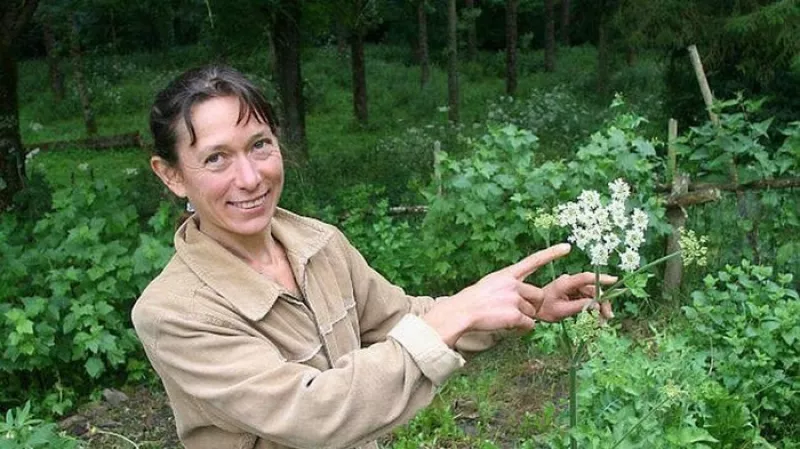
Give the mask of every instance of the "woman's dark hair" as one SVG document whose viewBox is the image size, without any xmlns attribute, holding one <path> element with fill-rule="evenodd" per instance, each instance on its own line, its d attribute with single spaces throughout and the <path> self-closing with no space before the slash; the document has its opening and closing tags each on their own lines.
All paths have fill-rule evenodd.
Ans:
<svg viewBox="0 0 800 449">
<path fill-rule="evenodd" d="M 240 108 L 237 123 L 253 117 L 261 123 L 267 123 L 276 136 L 278 123 L 271 106 L 260 90 L 240 72 L 228 66 L 211 65 L 188 70 L 170 83 L 165 89 L 158 93 L 150 113 L 150 127 L 154 140 L 154 153 L 171 165 L 176 165 L 178 160 L 176 148 L 178 120 L 182 119 L 189 133 L 191 146 L 196 142 L 196 136 L 192 121 L 191 110 L 194 105 L 216 97 L 237 97 L 240 101 Z"/>
</svg>

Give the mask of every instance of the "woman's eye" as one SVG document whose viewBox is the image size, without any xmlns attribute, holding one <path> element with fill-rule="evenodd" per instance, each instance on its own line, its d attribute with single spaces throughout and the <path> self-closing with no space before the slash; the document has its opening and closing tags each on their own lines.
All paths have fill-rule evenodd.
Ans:
<svg viewBox="0 0 800 449">
<path fill-rule="evenodd" d="M 221 167 L 224 163 L 224 156 L 220 153 L 215 153 L 208 156 L 204 161 L 205 165 L 211 168 L 217 168 Z"/>
<path fill-rule="evenodd" d="M 267 155 L 272 152 L 273 148 L 271 144 L 271 140 L 267 139 L 261 139 L 253 142 L 253 150 L 256 154 L 263 155 Z"/>
</svg>

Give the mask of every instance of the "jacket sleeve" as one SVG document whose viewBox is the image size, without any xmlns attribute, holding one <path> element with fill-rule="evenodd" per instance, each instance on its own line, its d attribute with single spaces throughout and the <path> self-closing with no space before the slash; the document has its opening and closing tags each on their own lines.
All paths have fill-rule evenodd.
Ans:
<svg viewBox="0 0 800 449">
<path fill-rule="evenodd" d="M 401 288 L 390 283 L 379 273 L 370 267 L 361 254 L 347 241 L 345 236 L 339 233 L 339 243 L 347 258 L 354 287 L 361 329 L 362 344 L 366 345 L 384 340 L 391 330 L 405 315 L 410 314 L 422 317 L 434 304 L 435 300 L 431 297 L 407 295 Z M 478 352 L 493 346 L 501 337 L 502 333 L 494 332 L 470 332 L 463 335 L 456 343 L 456 350 L 463 353 Z M 433 334 L 440 340 L 439 334 Z"/>
<path fill-rule="evenodd" d="M 186 313 L 143 304 L 135 309 L 134 319 L 138 333 L 154 366 L 160 375 L 181 388 L 209 420 L 219 427 L 231 431 L 243 431 L 286 446 L 301 448 L 349 448 L 371 440 L 406 422 L 420 409 L 431 402 L 436 386 L 463 364 L 463 359 L 434 336 L 435 332 L 420 319 L 409 315 L 394 326 L 386 340 L 352 352 L 340 358 L 331 369 L 321 370 L 303 364 L 285 361 L 277 347 L 246 322 L 194 306 Z M 181 299 L 207 304 L 207 300 L 195 301 L 194 297 Z M 199 295 L 214 293 L 202 290 Z"/>
</svg>

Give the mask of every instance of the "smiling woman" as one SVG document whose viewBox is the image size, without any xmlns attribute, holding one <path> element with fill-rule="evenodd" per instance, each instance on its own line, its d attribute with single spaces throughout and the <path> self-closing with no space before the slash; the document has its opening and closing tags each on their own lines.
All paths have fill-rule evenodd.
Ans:
<svg viewBox="0 0 800 449">
<path fill-rule="evenodd" d="M 185 72 L 158 95 L 150 116 L 155 147 L 150 166 L 174 194 L 191 202 L 196 212 L 175 232 L 175 256 L 143 292 L 132 312 L 135 329 L 171 400 L 179 436 L 186 448 L 377 448 L 374 438 L 407 421 L 433 399 L 435 388 L 466 362 L 458 352 L 488 349 L 500 329 L 532 329 L 536 319 L 554 321 L 577 313 L 592 303 L 594 274 L 565 275 L 540 289 L 523 281 L 539 267 L 570 252 L 569 244 L 556 245 L 493 273 L 452 296 L 438 299 L 409 296 L 373 270 L 335 227 L 278 208 L 284 178 L 277 123 L 263 94 L 240 73 L 228 67 L 211 66 Z M 604 275 L 600 282 L 611 283 L 616 279 Z"/>
</svg>

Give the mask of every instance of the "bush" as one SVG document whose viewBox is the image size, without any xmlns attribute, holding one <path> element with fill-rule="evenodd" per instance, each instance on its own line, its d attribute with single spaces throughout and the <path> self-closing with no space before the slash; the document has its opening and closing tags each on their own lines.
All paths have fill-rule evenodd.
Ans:
<svg viewBox="0 0 800 449">
<path fill-rule="evenodd" d="M 781 436 L 800 437 L 800 429 L 792 418 L 800 408 L 800 299 L 797 292 L 787 287 L 793 279 L 791 275 L 774 275 L 771 267 L 755 265 L 744 259 L 739 266 L 728 266 L 714 276 L 709 275 L 704 279 L 705 289 L 692 292 L 692 304 L 683 308 L 685 315 L 692 323 L 690 337 L 693 343 L 704 350 L 704 359 L 708 372 L 731 392 L 740 397 L 757 416 L 767 435 L 777 438 Z"/>
<path fill-rule="evenodd" d="M 164 206 L 150 220 L 148 226 L 140 226 L 138 213 L 115 184 L 85 180 L 70 188 L 62 188 L 53 193 L 53 209 L 31 226 L 7 214 L 0 217 L 0 258 L 5 261 L 0 277 L 0 333 L 7 337 L 0 359 L 0 378 L 4 387 L 2 401 L 15 401 L 58 385 L 85 391 L 92 386 L 85 375 L 95 380 L 103 374 L 124 368 L 129 357 L 142 357 L 129 317 L 130 308 L 144 287 L 158 273 L 172 253 L 169 238 L 172 220 L 169 208 Z M 74 370 L 78 363 L 84 370 Z"/>
</svg>

